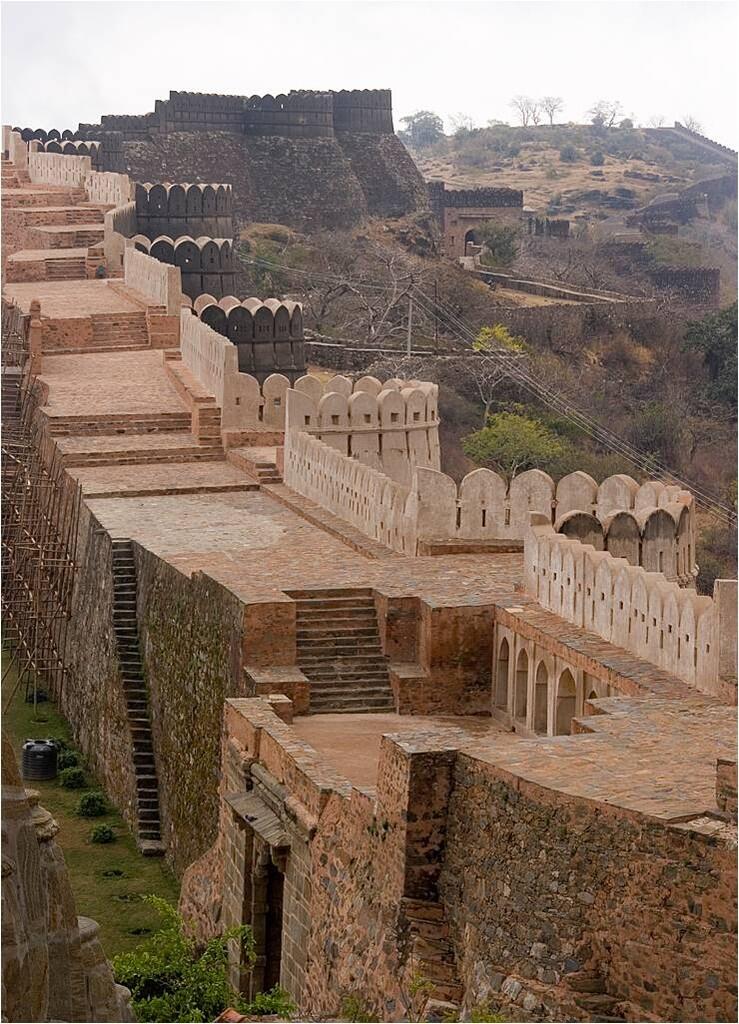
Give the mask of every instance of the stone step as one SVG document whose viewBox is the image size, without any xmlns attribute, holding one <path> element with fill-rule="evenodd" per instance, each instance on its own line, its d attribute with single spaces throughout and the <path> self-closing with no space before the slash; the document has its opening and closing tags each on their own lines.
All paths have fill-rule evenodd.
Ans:
<svg viewBox="0 0 739 1024">
<path fill-rule="evenodd" d="M 352 598 L 372 598 L 373 594 L 372 590 L 368 588 L 348 588 L 340 590 L 297 590 L 289 592 L 289 596 L 295 600 L 300 604 L 307 604 L 315 602 L 346 600 Z"/>
<path fill-rule="evenodd" d="M 394 702 L 390 699 L 381 698 L 375 699 L 366 699 L 362 697 L 357 698 L 335 699 L 326 703 L 319 701 L 315 702 L 311 698 L 310 709 L 310 714 L 343 713 L 359 714 L 364 713 L 395 712 Z"/>
<path fill-rule="evenodd" d="M 87 248 L 103 241 L 103 225 L 88 224 L 37 226 L 29 229 L 37 243 L 37 248 L 51 249 Z"/>
<path fill-rule="evenodd" d="M 375 663 L 383 656 L 378 642 L 364 647 L 360 645 L 350 646 L 346 645 L 338 646 L 325 645 L 302 648 L 298 651 L 298 664 L 304 664 L 308 667 L 323 665 L 342 660 L 355 662 L 359 665 L 368 666 Z"/>
<path fill-rule="evenodd" d="M 151 840 L 144 840 L 139 838 L 137 842 L 137 846 L 140 852 L 144 856 L 163 856 L 165 852 L 165 847 L 161 839 Z"/>
<path fill-rule="evenodd" d="M 308 678 L 312 687 L 322 690 L 338 684 L 342 686 L 382 686 L 384 690 L 390 686 L 390 677 L 387 673 L 379 669 L 374 672 L 351 673 L 347 672 L 325 673 L 320 674 L 311 672 Z"/>
<path fill-rule="evenodd" d="M 310 622 L 300 621 L 296 622 L 296 630 L 302 633 L 306 642 L 312 642 L 325 638 L 320 634 L 325 634 L 329 638 L 334 638 L 340 641 L 356 639 L 364 640 L 373 639 L 379 643 L 379 634 L 376 619 L 367 617 L 348 618 L 341 622 L 337 623 L 330 618 L 318 618 Z M 355 636 L 356 631 L 364 631 Z"/>
<path fill-rule="evenodd" d="M 393 700 L 392 689 L 387 685 L 371 685 L 356 687 L 349 685 L 340 685 L 341 681 L 337 681 L 337 685 L 321 687 L 314 687 L 311 680 L 311 705 L 316 698 L 322 703 L 338 699 L 368 698 L 373 699 Z"/>
<path fill-rule="evenodd" d="M 366 622 L 376 624 L 376 612 L 374 607 L 347 607 L 343 609 L 323 609 L 317 608 L 309 611 L 299 610 L 296 619 L 296 625 L 300 627 L 305 626 L 309 628 L 316 623 L 334 626 L 350 625 L 359 621 L 363 624 Z"/>
<path fill-rule="evenodd" d="M 66 455 L 63 460 L 65 467 L 83 467 L 121 465 L 162 464 L 176 464 L 184 462 L 221 462 L 226 460 L 221 446 L 200 446 L 184 447 L 174 452 L 170 449 L 163 449 L 159 451 L 147 451 L 144 455 L 133 452 L 101 453 L 86 453 Z"/>
</svg>

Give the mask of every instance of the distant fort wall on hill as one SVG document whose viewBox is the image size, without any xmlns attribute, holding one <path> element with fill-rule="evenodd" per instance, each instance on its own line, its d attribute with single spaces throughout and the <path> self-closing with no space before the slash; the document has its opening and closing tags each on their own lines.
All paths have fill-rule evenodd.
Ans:
<svg viewBox="0 0 739 1024">
<path fill-rule="evenodd" d="M 351 227 L 367 216 L 399 217 L 429 206 L 424 181 L 402 143 L 394 133 L 391 90 L 296 91 L 276 96 L 226 96 L 173 91 L 167 100 L 156 100 L 154 111 L 141 115 L 103 115 L 99 124 L 79 124 L 78 138 L 102 142 L 102 168 L 125 172 L 138 181 L 223 182 L 233 186 L 233 213 L 237 226 L 253 221 L 282 223 L 305 231 Z M 106 152 L 115 166 L 106 165 Z"/>
</svg>

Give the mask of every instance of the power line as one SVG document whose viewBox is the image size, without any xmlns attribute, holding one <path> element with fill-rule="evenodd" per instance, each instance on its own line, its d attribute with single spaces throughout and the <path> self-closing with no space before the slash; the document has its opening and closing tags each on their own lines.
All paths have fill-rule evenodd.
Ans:
<svg viewBox="0 0 739 1024">
<path fill-rule="evenodd" d="M 504 373 L 543 403 L 561 415 L 592 439 L 623 458 L 642 471 L 659 473 L 673 483 L 691 491 L 698 506 L 726 524 L 734 526 L 737 514 L 732 507 L 692 481 L 682 478 L 658 459 L 642 451 L 582 411 L 529 371 L 518 356 L 503 346 L 497 346 L 486 351 L 485 355 L 497 361 Z M 421 310 L 437 324 L 439 320 L 466 346 L 471 347 L 477 335 L 468 324 L 448 305 L 427 295 L 417 284 L 412 284 L 412 293 Z M 387 294 L 393 290 L 377 282 L 365 281 L 354 282 L 349 279 L 294 267 L 257 257 L 253 258 L 242 256 L 243 262 L 337 286 L 345 285 L 352 288 L 363 288 Z"/>
</svg>

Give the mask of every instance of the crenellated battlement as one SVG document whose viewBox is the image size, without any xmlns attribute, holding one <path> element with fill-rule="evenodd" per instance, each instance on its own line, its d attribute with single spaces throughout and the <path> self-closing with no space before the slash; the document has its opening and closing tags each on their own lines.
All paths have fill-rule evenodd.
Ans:
<svg viewBox="0 0 739 1024">
<path fill-rule="evenodd" d="M 154 111 L 141 115 L 102 115 L 100 125 L 80 124 L 78 131 L 85 134 L 97 130 L 121 132 L 126 140 L 176 132 L 218 131 L 249 135 L 280 135 L 296 138 L 332 138 L 335 131 L 371 134 L 393 134 L 392 91 L 385 89 L 324 91 L 294 90 L 286 94 L 243 96 L 171 91 L 167 100 L 156 100 Z"/>
</svg>

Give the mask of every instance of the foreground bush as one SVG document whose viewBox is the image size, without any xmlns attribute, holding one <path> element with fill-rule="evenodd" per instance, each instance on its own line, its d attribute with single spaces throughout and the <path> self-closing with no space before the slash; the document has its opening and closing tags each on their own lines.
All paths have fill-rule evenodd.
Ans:
<svg viewBox="0 0 739 1024">
<path fill-rule="evenodd" d="M 131 990 L 133 1010 L 139 1022 L 202 1022 L 214 1020 L 227 1006 L 235 1007 L 244 1013 L 289 1015 L 294 1009 L 286 993 L 277 987 L 269 992 L 258 995 L 253 1004 L 248 1004 L 229 985 L 227 971 L 229 940 L 241 940 L 245 963 L 254 963 L 254 940 L 249 927 L 235 928 L 199 947 L 184 934 L 182 918 L 174 907 L 161 898 L 150 896 L 146 900 L 159 912 L 164 925 L 133 952 L 118 955 L 112 959 L 116 980 Z"/>
</svg>

